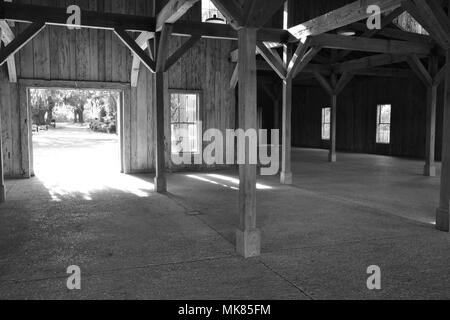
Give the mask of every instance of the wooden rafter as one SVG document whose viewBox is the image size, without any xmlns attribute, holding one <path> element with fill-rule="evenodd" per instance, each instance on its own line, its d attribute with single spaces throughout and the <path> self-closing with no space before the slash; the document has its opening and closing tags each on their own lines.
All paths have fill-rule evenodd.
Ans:
<svg viewBox="0 0 450 320">
<path fill-rule="evenodd" d="M 277 52 L 272 49 L 268 48 L 263 42 L 258 42 L 257 45 L 257 50 L 282 80 L 286 78 L 286 69 L 281 58 Z"/>
<path fill-rule="evenodd" d="M 200 36 L 193 36 L 188 40 L 177 50 L 168 58 L 166 62 L 165 71 L 166 71 L 176 63 L 182 56 L 198 42 L 201 38 Z"/>
<path fill-rule="evenodd" d="M 439 70 L 429 70 L 434 69 L 438 67 L 437 60 L 434 56 L 430 57 L 430 65 L 435 64 L 435 67 L 427 69 L 416 55 L 410 55 L 407 60 L 409 65 L 416 75 L 423 83 L 425 86 L 430 87 L 439 85 L 443 81 L 445 77 L 445 70 L 446 66 L 445 65 Z"/>
<path fill-rule="evenodd" d="M 143 50 L 149 49 L 148 50 L 150 58 L 153 60 L 155 58 L 152 51 L 148 48 L 148 43 L 149 45 L 151 39 L 153 39 L 154 35 L 154 33 L 146 32 L 142 32 L 135 41 L 138 46 Z M 131 84 L 132 88 L 137 86 L 141 60 L 138 55 L 134 54 L 133 55 L 132 67 L 131 78 Z"/>
<path fill-rule="evenodd" d="M 114 28 L 114 32 L 119 38 L 132 52 L 135 56 L 137 56 L 140 60 L 151 72 L 155 72 L 156 68 L 155 67 L 155 63 L 147 53 L 132 39 L 130 35 L 127 34 L 125 30 L 118 27 Z"/>
<path fill-rule="evenodd" d="M 13 40 L 14 38 L 14 34 L 11 29 L 8 23 L 4 20 L 0 20 L 1 37 L 1 41 L 6 45 L 10 44 Z M 17 73 L 15 59 L 14 54 L 7 59 L 7 64 L 9 80 L 12 84 L 17 82 Z"/>
<path fill-rule="evenodd" d="M 319 52 L 322 48 L 320 47 L 312 47 L 305 53 L 303 57 L 295 67 L 291 70 L 291 74 L 288 76 L 292 76 L 294 79 L 309 63 Z"/>
<path fill-rule="evenodd" d="M 196 4 L 200 0 L 170 0 L 159 13 L 156 20 L 156 31 L 161 31 L 163 25 L 167 23 L 172 24 L 179 20 L 190 8 Z"/>
<path fill-rule="evenodd" d="M 170 37 L 172 33 L 172 25 L 170 24 L 164 24 L 160 33 L 160 34 L 157 45 L 156 66 L 156 71 L 159 72 L 163 72 L 166 70 L 167 58 L 168 58 L 169 44 Z"/>
<path fill-rule="evenodd" d="M 231 89 L 235 89 L 237 85 L 238 81 L 238 75 L 239 67 L 238 63 L 237 63 L 234 69 L 230 82 L 230 87 Z"/>
<path fill-rule="evenodd" d="M 427 86 L 431 86 L 433 82 L 433 78 L 429 73 L 418 57 L 415 55 L 409 55 L 407 61 L 408 63 L 411 68 L 422 82 Z"/>
<path fill-rule="evenodd" d="M 377 67 L 404 62 L 407 60 L 408 55 L 398 55 L 382 54 L 374 55 L 362 58 L 351 60 L 345 62 L 334 64 L 332 65 L 334 72 L 340 73 L 348 71 L 352 71 Z"/>
<path fill-rule="evenodd" d="M 226 18 L 230 24 L 236 29 L 243 25 L 244 25 L 243 8 L 237 0 L 211 0 L 216 7 Z"/>
<path fill-rule="evenodd" d="M 322 34 L 312 37 L 311 38 L 311 45 L 325 48 L 336 49 L 370 52 L 386 53 L 393 54 L 416 54 L 420 55 L 425 54 L 429 54 L 433 46 L 427 44 L 407 42 L 405 41 L 391 40 L 375 39 L 352 37 L 330 34 Z"/>
<path fill-rule="evenodd" d="M 403 5 L 407 10 L 429 33 L 443 48 L 450 48 L 450 23 L 446 15 L 440 5 L 434 1 L 416 0 L 404 1 Z"/>
<path fill-rule="evenodd" d="M 322 34 L 359 21 L 369 17 L 371 14 L 364 10 L 370 5 L 378 5 L 382 13 L 393 10 L 399 7 L 403 0 L 371 0 L 361 1 L 359 0 L 330 12 L 289 29 L 289 31 L 297 40 L 304 41 L 308 36 Z"/>
<path fill-rule="evenodd" d="M 396 18 L 404 12 L 405 12 L 405 8 L 401 7 L 398 7 L 386 16 L 384 16 L 381 20 L 381 29 L 366 30 L 360 37 L 367 38 L 371 38 L 378 34 L 380 31 L 388 25 Z M 347 50 L 340 53 L 337 60 L 341 60 L 348 56 L 352 51 Z"/>
</svg>

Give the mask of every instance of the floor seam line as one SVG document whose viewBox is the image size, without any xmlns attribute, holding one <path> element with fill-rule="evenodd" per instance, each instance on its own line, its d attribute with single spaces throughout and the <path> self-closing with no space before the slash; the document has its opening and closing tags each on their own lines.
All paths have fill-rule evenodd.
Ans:
<svg viewBox="0 0 450 320">
<path fill-rule="evenodd" d="M 261 264 L 268 270 L 280 278 L 284 281 L 288 283 L 295 288 L 302 294 L 310 300 L 315 300 L 312 296 L 300 287 L 291 281 L 289 280 L 278 272 L 276 271 L 263 261 L 260 259 L 259 263 Z"/>
<path fill-rule="evenodd" d="M 95 272 L 91 273 L 84 273 L 83 276 L 88 278 L 97 276 L 101 274 L 112 273 L 123 271 L 141 270 L 146 269 L 158 267 L 172 266 L 179 265 L 196 263 L 201 262 L 213 261 L 225 259 L 235 258 L 237 256 L 231 255 L 225 255 L 221 257 L 214 257 L 195 260 L 191 260 L 176 262 L 165 263 L 159 264 L 153 264 L 141 266 L 127 267 L 115 269 L 99 270 Z M 0 280 L 0 284 L 13 282 L 16 283 L 28 283 L 39 282 L 49 280 L 65 279 L 68 276 L 56 276 L 50 277 L 52 276 L 42 278 L 32 279 L 25 279 L 21 280 L 15 279 L 4 280 Z"/>
</svg>

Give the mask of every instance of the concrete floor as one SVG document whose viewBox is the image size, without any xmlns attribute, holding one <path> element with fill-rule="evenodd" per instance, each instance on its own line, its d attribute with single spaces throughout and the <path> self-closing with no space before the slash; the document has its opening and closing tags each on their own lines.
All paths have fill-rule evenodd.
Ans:
<svg viewBox="0 0 450 320">
<path fill-rule="evenodd" d="M 8 181 L 8 202 L 0 207 L 0 299 L 39 299 L 265 299 L 431 299 L 450 298 L 450 234 L 435 231 L 433 224 L 440 179 L 421 177 L 423 162 L 369 155 L 339 154 L 339 163 L 327 163 L 327 152 L 318 150 L 294 150 L 294 186 L 280 186 L 277 177 L 261 178 L 258 194 L 258 224 L 263 236 L 262 257 L 245 260 L 234 254 L 234 232 L 238 220 L 235 172 L 181 173 L 169 176 L 169 195 L 160 195 L 153 192 L 152 177 L 147 175 L 127 176 L 113 174 L 103 183 L 97 181 L 106 174 L 91 162 L 87 175 L 49 171 L 31 180 Z M 82 291 L 68 291 L 66 287 L 66 267 L 77 264 L 82 270 Z M 382 271 L 382 291 L 368 291 L 366 268 L 371 265 L 379 265 Z M 115 144 L 106 142 L 96 159 L 106 154 L 113 155 Z M 94 146 L 101 144 L 97 135 L 91 135 Z M 76 183 L 70 186 L 65 179 L 76 177 Z M 88 151 L 87 145 L 79 147 L 78 153 Z"/>
</svg>

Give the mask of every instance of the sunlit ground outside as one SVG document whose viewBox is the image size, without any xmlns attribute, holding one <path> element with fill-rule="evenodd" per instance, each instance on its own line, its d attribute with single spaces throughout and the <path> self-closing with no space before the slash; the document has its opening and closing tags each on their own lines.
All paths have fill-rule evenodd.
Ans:
<svg viewBox="0 0 450 320">
<path fill-rule="evenodd" d="M 148 197 L 154 189 L 153 184 L 138 178 L 120 173 L 119 140 L 117 135 L 90 131 L 88 124 L 57 123 L 56 128 L 49 127 L 48 131 L 42 130 L 33 133 L 34 168 L 36 177 L 43 183 L 53 201 L 59 201 L 72 198 L 91 200 L 95 193 L 107 190 L 115 190 L 132 194 L 138 197 Z"/>
</svg>

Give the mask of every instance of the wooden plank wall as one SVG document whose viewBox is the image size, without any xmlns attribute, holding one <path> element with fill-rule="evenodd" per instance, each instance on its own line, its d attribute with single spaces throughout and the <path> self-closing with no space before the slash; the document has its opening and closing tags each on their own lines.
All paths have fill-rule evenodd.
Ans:
<svg viewBox="0 0 450 320">
<path fill-rule="evenodd" d="M 350 83 L 338 98 L 337 129 L 337 149 L 343 151 L 370 153 L 418 158 L 424 158 L 425 146 L 426 90 L 418 80 L 414 79 L 370 78 L 358 77 Z M 319 86 L 302 86 L 295 87 L 293 99 L 293 146 L 300 147 L 325 148 L 326 144 L 321 139 L 321 108 L 329 106 L 329 98 Z M 385 146 L 376 144 L 376 112 L 378 104 L 392 104 L 391 145 Z M 436 155 L 439 160 L 442 141 L 442 123 L 438 120 L 437 125 L 437 138 Z M 439 94 L 437 120 L 442 118 L 442 105 L 443 93 L 440 87 Z"/>
<path fill-rule="evenodd" d="M 62 80 L 130 83 L 132 57 L 129 51 L 112 32 L 92 29 L 70 30 L 64 27 L 48 26 L 16 55 L 16 62 L 19 79 Z M 168 72 L 167 89 L 201 90 L 203 101 L 201 108 L 201 119 L 204 123 L 204 129 L 213 128 L 225 129 L 234 128 L 235 106 L 234 92 L 228 88 L 234 65 L 228 62 L 228 54 L 237 45 L 231 41 L 209 40 L 201 40 L 174 66 Z M 126 133 L 130 138 L 130 145 L 125 147 L 129 164 L 128 171 L 132 173 L 153 171 L 154 146 L 153 114 L 154 110 L 153 91 L 153 76 L 145 67 L 141 66 L 137 88 L 130 88 L 130 105 L 125 107 Z M 0 97 L 2 121 L 3 148 L 5 161 L 5 173 L 7 177 L 23 177 L 22 156 L 20 141 L 19 98 L 19 86 L 7 82 L 6 67 L 2 67 L 0 75 Z M 153 1 L 138 0 L 16 0 L 17 3 L 66 7 L 72 4 L 77 4 L 83 9 L 104 12 L 135 14 L 153 16 Z M 185 18 L 199 21 L 201 8 L 199 3 L 187 13 Z M 175 50 L 186 38 L 171 37 L 171 51 Z M 166 134 L 168 156 L 170 149 L 170 126 L 167 118 Z M 12 30 L 17 34 L 25 28 L 26 24 L 17 24 Z"/>
</svg>

